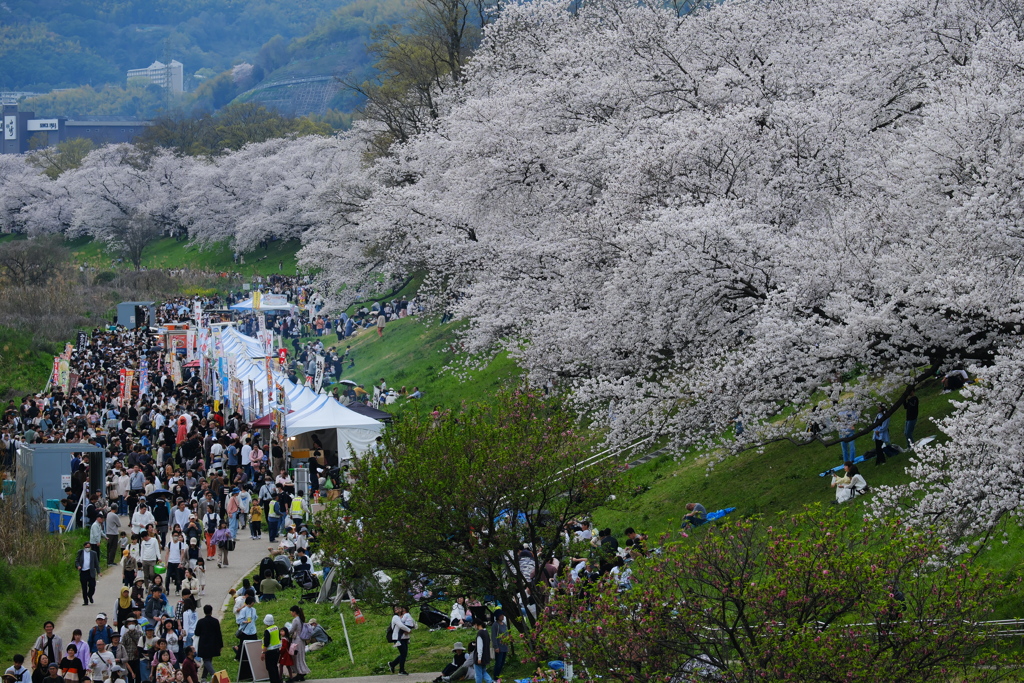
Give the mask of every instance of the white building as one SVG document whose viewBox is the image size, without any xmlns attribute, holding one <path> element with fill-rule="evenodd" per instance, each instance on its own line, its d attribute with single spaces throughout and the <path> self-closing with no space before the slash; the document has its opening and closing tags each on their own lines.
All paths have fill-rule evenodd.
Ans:
<svg viewBox="0 0 1024 683">
<path fill-rule="evenodd" d="M 168 65 L 157 60 L 147 68 L 128 70 L 126 79 L 144 78 L 161 87 L 168 88 L 174 93 L 183 93 L 183 64 L 173 59 Z"/>
</svg>

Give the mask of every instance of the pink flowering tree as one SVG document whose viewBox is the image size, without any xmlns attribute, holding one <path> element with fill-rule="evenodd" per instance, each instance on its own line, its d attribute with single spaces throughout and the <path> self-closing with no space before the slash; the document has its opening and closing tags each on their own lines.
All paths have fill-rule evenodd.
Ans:
<svg viewBox="0 0 1024 683">
<path fill-rule="evenodd" d="M 573 416 L 554 399 L 517 391 L 501 392 L 491 403 L 466 406 L 457 411 L 404 416 L 386 431 L 381 448 L 356 461 L 350 511 L 335 503 L 323 515 L 323 548 L 334 557 L 364 598 L 384 604 L 409 600 L 409 596 L 425 589 L 450 595 L 491 596 L 503 605 L 510 622 L 523 632 L 536 620 L 532 608 L 524 616 L 516 605 L 543 606 L 546 596 L 543 569 L 550 559 L 566 552 L 563 529 L 569 521 L 594 509 L 607 498 L 616 480 L 615 467 L 580 465 L 589 455 L 588 438 L 578 432 Z M 532 552 L 532 557 L 522 557 L 524 547 Z M 378 571 L 391 578 L 382 582 Z"/>
<path fill-rule="evenodd" d="M 568 660 L 582 680 L 651 681 L 725 680 L 730 681 L 841 681 L 845 682 L 970 680 L 1000 676 L 1005 659 L 980 625 L 1005 591 L 980 571 L 967 565 L 932 566 L 931 559 L 942 551 L 940 536 L 892 521 L 873 526 L 852 524 L 844 515 L 814 509 L 771 522 L 763 520 L 740 520 L 716 526 L 698 539 L 663 545 L 662 552 L 634 564 L 632 589 L 622 593 L 609 581 L 568 586 L 549 601 L 532 639 L 539 658 Z"/>
</svg>

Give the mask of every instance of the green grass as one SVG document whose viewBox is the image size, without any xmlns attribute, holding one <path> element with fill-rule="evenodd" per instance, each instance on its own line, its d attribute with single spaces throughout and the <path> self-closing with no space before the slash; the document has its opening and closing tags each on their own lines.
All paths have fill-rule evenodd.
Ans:
<svg viewBox="0 0 1024 683">
<path fill-rule="evenodd" d="M 34 641 L 42 631 L 42 623 L 47 620 L 55 620 L 80 593 L 78 574 L 74 567 L 74 556 L 88 537 L 86 529 L 68 533 L 65 537 L 63 558 L 59 563 L 42 566 L 12 566 L 6 561 L 0 563 L 0 661 L 9 662 L 14 654 L 19 653 L 27 656 Z M 70 634 L 61 634 L 66 638 L 70 638 Z"/>
<path fill-rule="evenodd" d="M 189 268 L 214 272 L 233 272 L 248 276 L 280 273 L 290 276 L 296 275 L 296 254 L 301 246 L 298 240 L 280 241 L 271 242 L 266 250 L 260 247 L 244 255 L 245 264 L 233 263 L 232 249 L 225 243 L 202 247 L 168 237 L 156 241 L 144 252 L 143 265 L 146 269 L 175 268 Z M 131 269 L 131 264 L 121 260 L 118 254 L 108 251 L 104 242 L 85 237 L 67 241 L 67 245 L 77 262 L 103 270 Z M 278 270 L 278 263 L 284 264 L 282 270 Z"/>
<path fill-rule="evenodd" d="M 616 533 L 629 526 L 655 535 L 678 528 L 687 502 L 702 503 L 709 512 L 725 507 L 736 507 L 735 515 L 771 514 L 786 510 L 796 510 L 809 503 L 834 501 L 834 489 L 830 488 L 830 477 L 819 477 L 819 472 L 842 463 L 839 444 L 826 448 L 819 444 L 796 446 L 786 440 L 767 445 L 763 451 L 749 450 L 737 456 L 728 456 L 709 471 L 707 458 L 691 456 L 678 461 L 666 455 L 629 471 L 624 478 L 623 491 L 612 504 L 595 512 L 594 521 L 601 527 L 611 527 Z M 958 395 L 943 395 L 937 382 L 920 390 L 920 416 L 915 431 L 915 439 L 937 434 L 938 430 L 932 419 L 943 417 L 951 412 L 950 398 Z M 905 472 L 908 455 L 901 454 L 891 458 L 884 466 L 875 466 L 872 460 L 859 466 L 869 486 L 906 483 L 909 479 Z M 903 445 L 904 411 L 898 410 L 890 420 L 890 435 L 898 445 Z M 870 434 L 856 440 L 857 453 L 862 454 L 875 448 Z M 643 494 L 633 495 L 637 487 L 650 487 Z M 859 499 L 847 505 L 863 506 L 865 499 Z"/>
<path fill-rule="evenodd" d="M 306 654 L 306 662 L 312 671 L 308 679 L 320 679 L 388 673 L 386 663 L 397 656 L 395 648 L 385 640 L 385 630 L 390 622 L 391 614 L 364 612 L 366 623 L 356 624 L 353 610 L 349 603 L 343 603 L 339 608 L 346 622 L 354 659 L 350 660 L 338 611 L 329 604 L 299 603 L 301 590 L 294 588 L 278 593 L 278 601 L 256 604 L 259 620 L 258 633 L 261 637 L 264 630 L 262 620 L 266 613 L 274 614 L 276 624 L 280 626 L 291 622 L 290 606 L 300 604 L 307 619 L 316 618 L 334 640 L 319 651 Z M 458 640 L 466 644 L 475 637 L 470 629 L 430 631 L 419 623 L 412 637 L 406 669 L 412 672 L 439 672 L 451 659 L 451 647 Z M 239 669 L 230 649 L 225 649 L 215 663 L 215 670 L 227 669 L 230 678 L 234 679 Z M 520 662 L 511 655 L 502 679 L 528 675 L 532 670 L 532 665 Z M 221 622 L 225 645 L 237 643 L 234 636 L 237 627 L 231 615 L 227 613 Z M 434 606 L 447 614 L 451 603 L 437 602 Z M 413 607 L 412 612 L 414 619 L 419 615 L 418 608 Z"/>
<path fill-rule="evenodd" d="M 0 397 L 25 394 L 30 392 L 34 393 L 42 390 L 52 370 L 54 348 L 37 342 L 28 334 L 0 326 Z"/>
<path fill-rule="evenodd" d="M 405 386 L 410 393 L 417 385 L 425 396 L 420 401 L 403 399 L 385 409 L 392 413 L 412 408 L 431 410 L 435 404 L 452 409 L 464 401 L 486 401 L 504 385 L 518 378 L 520 370 L 505 354 L 501 354 L 483 367 L 464 372 L 447 371 L 448 366 L 460 363 L 466 356 L 458 350 L 455 324 L 440 325 L 437 319 L 415 316 L 395 320 L 387 324 L 383 338 L 378 338 L 376 328 L 369 328 L 341 342 L 340 352 L 350 345 L 355 367 L 346 362 L 342 378 L 362 384 L 372 393 L 371 386 L 384 377 L 389 387 L 399 388 Z M 333 333 L 322 338 L 330 346 L 339 346 Z"/>
</svg>

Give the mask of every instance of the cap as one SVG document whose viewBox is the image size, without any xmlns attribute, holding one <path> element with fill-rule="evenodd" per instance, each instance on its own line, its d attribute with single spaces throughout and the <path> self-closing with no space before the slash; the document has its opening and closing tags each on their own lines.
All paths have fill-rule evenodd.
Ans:
<svg viewBox="0 0 1024 683">
<path fill-rule="evenodd" d="M 96 615 L 95 619 L 97 620 L 101 619 L 105 620 L 107 619 L 107 615 L 106 614 L 101 612 Z"/>
<path fill-rule="evenodd" d="M 231 491 L 231 493 L 240 493 L 240 489 L 238 487 L 234 487 Z"/>
<path fill-rule="evenodd" d="M 273 625 L 275 621 L 273 615 L 271 614 L 267 614 L 264 618 L 263 623 L 266 625 Z"/>
<path fill-rule="evenodd" d="M 462 642 L 455 642 L 452 649 L 453 652 L 459 650 L 465 650 L 465 648 Z"/>
<path fill-rule="evenodd" d="M 493 612 L 493 617 L 499 617 L 504 615 L 502 614 L 504 614 L 502 609 L 498 609 Z"/>
</svg>

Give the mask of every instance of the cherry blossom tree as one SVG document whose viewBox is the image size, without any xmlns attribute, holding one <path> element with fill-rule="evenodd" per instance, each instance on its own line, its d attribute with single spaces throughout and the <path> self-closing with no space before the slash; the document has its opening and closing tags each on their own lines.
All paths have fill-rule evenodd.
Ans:
<svg viewBox="0 0 1024 683">
<path fill-rule="evenodd" d="M 567 13 L 565 3 L 544 1 L 506 7 L 468 67 L 466 86 L 439 98 L 439 118 L 372 170 L 380 188 L 361 207 L 358 223 L 384 257 L 380 270 L 390 277 L 424 267 L 437 301 L 458 297 L 457 312 L 472 322 L 465 341 L 471 350 L 509 349 L 539 382 L 552 378 L 573 388 L 577 405 L 622 441 L 652 434 L 669 435 L 674 445 L 723 445 L 719 437 L 740 414 L 748 427 L 733 449 L 777 439 L 839 441 L 835 430 L 807 436 L 805 406 L 818 403 L 821 421 L 839 426 L 841 413 L 856 436 L 873 427 L 860 413 L 883 396 L 896 411 L 908 389 L 962 363 L 992 364 L 1000 348 L 1016 340 L 1022 286 L 1015 265 L 1021 255 L 1015 161 L 1019 156 L 1017 90 L 1022 36 L 1010 8 L 971 2 L 882 6 L 861 2 L 716 4 L 682 17 L 673 10 L 606 0 Z"/>
</svg>

